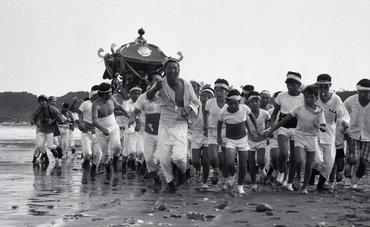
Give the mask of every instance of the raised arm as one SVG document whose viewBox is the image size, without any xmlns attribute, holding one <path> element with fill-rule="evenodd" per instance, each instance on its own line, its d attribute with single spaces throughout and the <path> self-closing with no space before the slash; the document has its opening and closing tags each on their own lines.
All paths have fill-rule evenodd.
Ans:
<svg viewBox="0 0 370 227">
<path fill-rule="evenodd" d="M 150 102 L 153 98 L 154 98 L 156 93 L 162 88 L 162 81 L 157 81 L 154 86 L 151 87 L 153 88 L 151 88 L 146 92 L 147 98 Z"/>
</svg>

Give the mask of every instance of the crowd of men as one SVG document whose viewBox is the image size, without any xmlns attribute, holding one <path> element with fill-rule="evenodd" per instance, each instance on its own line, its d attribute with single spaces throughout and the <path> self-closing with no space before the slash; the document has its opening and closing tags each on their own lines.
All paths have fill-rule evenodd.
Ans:
<svg viewBox="0 0 370 227">
<path fill-rule="evenodd" d="M 252 85 L 242 86 L 242 92 L 231 87 L 226 79 L 217 79 L 212 86 L 203 84 L 195 80 L 188 82 L 180 77 L 180 63 L 174 59 L 169 59 L 164 65 L 164 75 L 156 73 L 149 75 L 150 85 L 145 93 L 138 87 L 133 87 L 129 92 L 130 96 L 129 100 L 121 100 L 112 94 L 111 84 L 103 83 L 92 87 L 89 98 L 82 102 L 78 108 L 63 104 L 60 111 L 55 106 L 55 97 L 38 96 L 39 106 L 33 116 L 33 121 L 37 126 L 37 144 L 34 155 L 34 161 L 48 162 L 47 150 L 58 159 L 68 156 L 69 148 L 74 154 L 74 146 L 68 142 L 72 137 L 74 123 L 80 129 L 83 160 L 82 168 L 94 176 L 99 169 L 110 175 L 111 171 L 126 173 L 129 169 L 148 176 L 152 181 L 153 189 L 173 193 L 190 178 L 190 166 L 195 169 L 195 179 L 202 188 L 208 188 L 210 184 L 219 186 L 225 190 L 233 190 L 237 177 L 237 193 L 245 194 L 244 182 L 249 172 L 252 191 L 258 190 L 257 182 L 264 184 L 271 182 L 276 183 L 290 191 L 299 191 L 303 194 L 308 194 L 308 185 L 315 185 L 315 179 L 318 174 L 317 191 L 332 191 L 336 182 L 341 182 L 344 176 L 351 178 L 351 188 L 357 189 L 359 181 L 365 174 L 370 158 L 370 79 L 362 79 L 356 84 L 357 93 L 343 102 L 338 95 L 331 91 L 332 79 L 329 74 L 320 74 L 312 85 L 302 86 L 301 75 L 296 72 L 288 72 L 285 79 L 287 91 L 271 94 L 267 89 L 257 93 Z M 257 173 L 260 177 L 257 181 Z"/>
</svg>

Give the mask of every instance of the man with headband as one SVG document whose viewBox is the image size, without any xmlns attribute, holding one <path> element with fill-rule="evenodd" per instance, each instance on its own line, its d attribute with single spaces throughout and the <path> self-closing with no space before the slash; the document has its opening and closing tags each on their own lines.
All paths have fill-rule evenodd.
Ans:
<svg viewBox="0 0 370 227">
<path fill-rule="evenodd" d="M 37 138 L 38 142 L 38 147 L 41 154 L 40 160 L 41 158 L 46 166 L 50 163 L 46 152 L 52 149 L 56 149 L 56 145 L 53 143 L 54 137 L 54 133 L 56 129 L 56 121 L 65 122 L 67 119 L 61 114 L 57 108 L 49 104 L 46 96 L 41 95 L 38 97 L 39 107 L 33 114 L 32 117 L 32 122 L 38 124 L 38 134 Z M 35 162 L 39 155 L 39 154 L 36 153 L 34 156 Z"/>
<path fill-rule="evenodd" d="M 107 173 L 110 173 L 111 169 L 111 154 L 114 157 L 118 157 L 121 151 L 120 136 L 120 130 L 114 116 L 114 109 L 115 107 L 122 111 L 125 116 L 129 117 L 126 111 L 113 99 L 111 94 L 112 90 L 111 85 L 107 83 L 100 83 L 98 91 L 98 98 L 94 102 L 92 106 L 92 121 L 94 125 L 98 130 L 96 133 L 96 137 L 99 144 L 101 148 L 103 155 L 103 162 L 106 166 Z"/>
<path fill-rule="evenodd" d="M 242 94 L 241 102 L 242 104 L 246 104 L 247 101 L 249 96 L 250 92 L 254 91 L 254 89 L 255 89 L 253 85 L 247 85 L 240 87 L 242 88 L 242 92 L 241 96 Z"/>
<path fill-rule="evenodd" d="M 55 158 L 60 159 L 63 157 L 63 152 L 62 150 L 60 140 L 59 142 L 60 136 L 60 132 L 56 121 L 52 124 L 54 124 L 54 135 L 53 142 L 56 147 L 55 149 L 51 149 L 51 151 L 53 154 Z M 49 96 L 47 100 L 49 105 L 55 107 L 57 107 L 57 98 L 54 96 Z"/>
<path fill-rule="evenodd" d="M 202 83 L 196 80 L 191 80 L 189 81 L 193 88 L 195 93 L 198 98 L 200 97 L 201 89 L 202 85 L 200 84 Z"/>
<path fill-rule="evenodd" d="M 98 92 L 99 86 L 95 84 L 91 89 L 89 97 L 86 101 L 82 102 L 77 111 L 78 113 L 79 119 L 76 120 L 76 123 L 81 132 L 81 138 L 82 152 L 84 160 L 81 166 L 87 170 L 91 162 L 91 173 L 95 174 L 98 166 L 99 166 L 102 154 L 100 146 L 96 139 L 96 133 L 94 124 L 92 122 L 92 107 L 93 103 L 98 97 Z"/>
<path fill-rule="evenodd" d="M 252 184 L 252 191 L 257 191 L 256 176 L 257 171 L 256 164 L 256 155 L 257 157 L 257 163 L 260 170 L 261 176 L 261 184 L 263 184 L 267 175 L 265 167 L 266 163 L 265 159 L 267 143 L 266 144 L 266 139 L 256 138 L 258 137 L 254 136 L 258 134 L 254 127 L 251 127 L 253 124 L 249 118 L 247 118 L 247 122 L 250 127 L 249 132 L 248 141 L 250 148 L 248 152 L 248 158 L 250 173 Z M 259 130 L 264 131 L 269 127 L 270 115 L 266 110 L 260 108 L 261 102 L 261 98 L 258 92 L 254 91 L 250 93 L 247 103 L 256 121 L 256 124 Z"/>
<path fill-rule="evenodd" d="M 150 102 L 147 98 L 147 94 L 143 93 L 137 100 L 134 105 L 135 108 L 130 118 L 129 127 L 133 127 L 131 125 L 136 122 L 137 117 L 142 111 L 145 115 L 144 133 L 143 138 L 144 145 L 143 149 L 146 166 L 150 175 L 153 180 L 152 186 L 155 192 L 158 192 L 161 188 L 161 181 L 158 172 L 158 166 L 155 157 L 158 145 L 158 132 L 160 116 L 160 105 L 157 99 Z M 154 73 L 150 74 L 148 78 L 151 84 L 152 85 L 163 78 L 159 73 Z"/>
<path fill-rule="evenodd" d="M 207 152 L 210 165 L 213 169 L 211 179 L 212 184 L 215 185 L 218 183 L 219 173 L 219 168 L 222 172 L 223 178 L 222 187 L 226 188 L 226 184 L 227 172 L 223 167 L 225 163 L 225 155 L 226 149 L 224 144 L 219 145 L 217 141 L 217 126 L 221 109 L 225 106 L 226 102 L 227 93 L 229 89 L 229 84 L 227 80 L 218 78 L 214 84 L 214 93 L 215 97 L 207 101 L 205 105 L 203 116 L 204 124 L 204 131 L 207 136 L 208 146 Z M 225 128 L 224 126 L 221 132 L 221 137 L 225 139 Z M 219 149 L 221 145 L 221 152 L 219 152 Z"/>
<path fill-rule="evenodd" d="M 203 131 L 204 126 L 203 113 L 205 109 L 206 102 L 210 99 L 214 97 L 214 93 L 213 89 L 209 86 L 204 86 L 201 90 L 200 100 L 201 104 L 198 111 L 198 115 L 193 120 L 192 118 L 190 122 L 191 138 L 190 140 L 191 144 L 191 150 L 192 164 L 196 170 L 197 177 L 196 181 L 201 182 L 202 180 L 202 188 L 208 188 L 207 184 L 209 172 L 209 161 L 207 148 L 208 148 L 207 138 L 204 134 L 204 129 Z M 201 168 L 203 168 L 203 179 L 201 179 Z"/>
<path fill-rule="evenodd" d="M 179 77 L 180 69 L 179 62 L 175 59 L 169 58 L 164 65 L 165 78 L 161 81 L 157 81 L 155 85 L 147 92 L 147 98 L 152 101 L 157 93 L 159 99 L 161 110 L 161 115 L 158 136 L 158 156 L 163 173 L 168 184 L 168 192 L 175 192 L 176 190 L 172 169 L 171 158 L 180 171 L 180 175 L 178 184 L 182 184 L 185 180 L 186 165 L 187 159 L 187 142 L 188 120 L 190 116 L 196 116 L 200 102 L 194 92 L 192 85 Z"/>
<path fill-rule="evenodd" d="M 330 91 L 331 84 L 331 76 L 327 74 L 320 74 L 317 78 L 316 84 L 319 90 L 319 98 L 317 104 L 324 110 L 324 114 L 327 128 L 326 132 L 319 131 L 319 145 L 320 149 L 318 150 L 319 154 L 323 161 L 322 163 L 315 163 L 313 174 L 312 173 L 311 178 L 313 183 L 315 176 L 319 170 L 320 176 L 319 181 L 317 187 L 318 190 L 328 190 L 330 189 L 327 184 L 324 184 L 329 177 L 331 172 L 334 165 L 335 157 L 336 153 L 335 144 L 335 137 L 337 121 L 341 124 L 343 129 L 346 130 L 348 127 L 349 120 L 349 116 L 347 111 L 344 105 L 339 96 Z"/>
<path fill-rule="evenodd" d="M 279 170 L 277 178 L 277 182 L 283 186 L 287 186 L 286 174 L 287 170 L 287 166 L 288 156 L 291 164 L 289 167 L 289 189 L 291 189 L 294 178 L 294 139 L 295 129 L 297 125 L 297 118 L 292 118 L 277 131 L 278 136 L 279 152 Z M 277 97 L 274 110 L 271 116 L 272 128 L 278 113 L 280 111 L 278 119 L 280 121 L 290 113 L 294 108 L 298 106 L 303 105 L 304 101 L 304 97 L 300 91 L 301 81 L 301 75 L 298 73 L 289 71 L 286 76 L 286 83 L 288 91 L 280 93 Z M 290 156 L 288 155 L 290 150 Z"/>
<path fill-rule="evenodd" d="M 61 108 L 60 111 L 67 119 L 67 121 L 63 122 L 58 122 L 58 126 L 60 134 L 60 144 L 62 148 L 63 156 L 63 157 L 67 158 L 69 156 L 68 154 L 69 142 L 68 144 L 70 134 L 69 127 L 72 122 L 73 122 L 73 118 L 72 113 L 69 109 L 69 104 L 67 103 L 63 103 Z"/>
<path fill-rule="evenodd" d="M 261 97 L 260 104 L 260 108 L 265 110 L 267 111 L 272 108 L 274 107 L 272 103 L 271 105 L 271 93 L 267 90 L 262 90 L 259 95 Z"/>
<path fill-rule="evenodd" d="M 138 164 L 142 165 L 142 159 L 140 163 L 140 155 L 143 156 L 142 135 L 139 135 L 140 127 L 141 129 L 140 119 L 136 118 L 135 124 L 129 127 L 129 118 L 126 118 L 125 121 L 124 142 L 123 147 L 123 161 L 122 168 L 124 173 L 126 166 L 126 161 L 131 169 L 131 170 L 136 171 L 136 160 L 138 157 Z M 142 89 L 138 87 L 134 87 L 129 90 L 130 98 L 122 103 L 122 106 L 126 111 L 130 116 L 134 112 L 135 106 L 134 104 L 142 93 Z M 113 159 L 114 166 L 116 166 L 117 160 Z"/>
<path fill-rule="evenodd" d="M 238 165 L 239 169 L 238 176 L 238 184 L 237 191 L 240 195 L 245 194 L 243 186 L 244 179 L 246 175 L 246 171 L 247 159 L 249 147 L 247 129 L 250 130 L 247 120 L 248 116 L 250 118 L 257 132 L 258 132 L 255 119 L 251 112 L 250 108 L 244 104 L 240 104 L 241 97 L 239 90 L 233 89 L 228 92 L 227 99 L 227 104 L 221 109 L 217 126 L 217 142 L 221 145 L 224 139 L 226 144 L 225 165 L 224 167 L 228 176 L 227 185 L 230 191 L 232 190 L 236 175 L 235 161 L 236 153 L 238 156 Z M 226 128 L 226 138 L 222 138 L 221 131 L 222 133 L 222 126 L 225 122 Z"/>
<path fill-rule="evenodd" d="M 351 183 L 351 188 L 357 189 L 359 180 L 365 175 L 367 167 L 369 166 L 370 156 L 370 79 L 361 79 L 357 84 L 357 94 L 351 96 L 345 100 L 344 104 L 348 111 L 350 115 L 350 122 L 348 132 L 349 137 L 348 142 L 349 154 L 350 158 L 355 160 L 348 160 L 350 165 L 354 165 L 358 159 L 358 168 L 356 172 L 356 176 L 352 178 Z"/>
</svg>

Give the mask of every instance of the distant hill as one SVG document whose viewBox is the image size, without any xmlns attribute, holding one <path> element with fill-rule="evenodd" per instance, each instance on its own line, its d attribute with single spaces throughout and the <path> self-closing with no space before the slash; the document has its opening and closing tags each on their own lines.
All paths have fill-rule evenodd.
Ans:
<svg viewBox="0 0 370 227">
<path fill-rule="evenodd" d="M 37 101 L 37 96 L 33 94 L 25 92 L 0 92 L 0 122 L 29 122 L 31 114 L 36 108 L 38 104 Z M 65 102 L 72 104 L 72 97 L 77 97 L 83 100 L 88 96 L 88 92 L 80 91 L 78 92 L 70 92 L 65 95 L 58 97 L 57 104 L 58 108 Z M 340 91 L 336 93 L 341 97 L 342 101 L 343 100 L 356 93 L 355 91 Z"/>
<path fill-rule="evenodd" d="M 356 91 L 340 91 L 335 93 L 340 97 L 342 101 L 346 100 L 348 97 L 353 95 L 356 94 Z"/>
<path fill-rule="evenodd" d="M 38 104 L 36 95 L 26 92 L 0 92 L 0 122 L 30 122 L 30 117 L 33 112 L 36 108 Z M 72 98 L 77 97 L 83 100 L 88 96 L 88 92 L 80 91 L 78 92 L 70 92 L 60 97 L 57 97 L 57 106 L 60 107 L 62 103 L 66 102 L 70 104 L 72 103 Z"/>
</svg>

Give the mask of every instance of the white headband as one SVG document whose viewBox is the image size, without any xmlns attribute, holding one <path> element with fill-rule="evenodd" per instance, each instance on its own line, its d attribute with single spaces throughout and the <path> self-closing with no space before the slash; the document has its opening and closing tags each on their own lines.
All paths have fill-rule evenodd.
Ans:
<svg viewBox="0 0 370 227">
<path fill-rule="evenodd" d="M 331 82 L 329 81 L 318 81 L 315 83 L 319 85 L 320 84 L 329 84 L 330 86 Z"/>
<path fill-rule="evenodd" d="M 203 95 L 204 92 L 208 92 L 212 94 L 214 97 L 214 93 L 211 89 L 207 88 L 205 90 L 204 88 L 201 92 Z"/>
<path fill-rule="evenodd" d="M 134 91 L 138 91 L 142 92 L 142 89 L 138 87 L 134 87 L 130 89 L 129 93 L 133 92 Z"/>
<path fill-rule="evenodd" d="M 260 100 L 261 99 L 260 96 L 255 95 L 251 95 L 248 99 L 247 101 L 249 101 L 254 98 L 258 98 Z"/>
<path fill-rule="evenodd" d="M 370 87 L 365 87 L 361 85 L 357 85 L 356 88 L 357 90 L 370 91 Z"/>
<path fill-rule="evenodd" d="M 229 89 L 229 86 L 223 83 L 215 83 L 214 85 L 215 89 L 217 87 L 221 87 L 227 90 Z"/>
<path fill-rule="evenodd" d="M 108 93 L 112 91 L 111 87 L 110 89 L 109 89 L 105 91 L 98 90 L 98 93 Z"/>
<path fill-rule="evenodd" d="M 288 79 L 292 79 L 295 80 L 299 82 L 301 82 L 301 78 L 293 74 L 289 74 L 285 77 Z"/>
<path fill-rule="evenodd" d="M 233 95 L 228 97 L 227 98 L 227 99 L 239 101 L 241 100 L 241 96 L 239 95 Z"/>
</svg>

